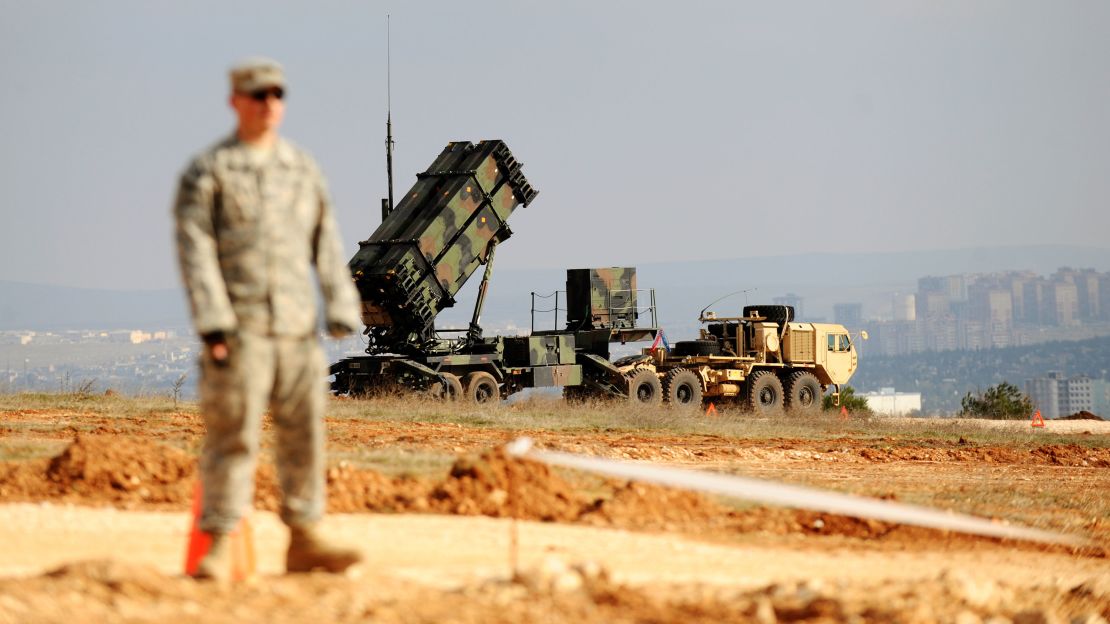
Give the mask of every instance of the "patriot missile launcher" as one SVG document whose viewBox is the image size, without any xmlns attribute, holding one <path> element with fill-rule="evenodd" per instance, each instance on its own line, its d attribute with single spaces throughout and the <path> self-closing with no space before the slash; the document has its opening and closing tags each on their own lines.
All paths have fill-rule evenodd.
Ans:
<svg viewBox="0 0 1110 624">
<path fill-rule="evenodd" d="M 480 265 L 488 269 L 466 338 L 472 342 L 480 338 L 479 319 L 496 246 L 511 236 L 508 220 L 517 206 L 528 206 L 537 194 L 521 171 L 521 166 L 503 141 L 491 140 L 475 144 L 468 142 L 451 142 L 433 162 L 369 238 L 363 242 L 349 265 L 362 299 L 362 316 L 370 342 L 369 353 L 417 353 L 434 348 L 439 340 L 434 327 L 435 316 L 455 304 L 455 296 Z"/>
<path fill-rule="evenodd" d="M 579 387 L 593 395 L 627 396 L 627 385 L 623 372 L 609 363 L 610 343 L 644 340 L 655 335 L 654 291 L 648 295 L 649 306 L 638 307 L 634 268 L 582 269 L 568 271 L 566 298 L 566 327 L 534 332 L 529 336 L 483 337 L 480 320 L 497 246 L 512 235 L 507 221 L 518 207 L 530 205 L 537 193 L 522 172 L 522 167 L 502 140 L 449 143 L 394 209 L 383 200 L 383 221 L 348 263 L 362 299 L 362 317 L 368 342 L 366 355 L 348 357 L 332 365 L 332 391 L 338 394 L 372 394 L 397 390 L 426 390 L 436 395 L 478 402 L 492 401 L 529 387 Z M 472 275 L 485 266 L 469 327 L 456 329 L 435 327 L 436 316 L 457 303 L 455 297 Z M 651 327 L 639 327 L 636 321 L 642 313 L 650 313 Z"/>
</svg>

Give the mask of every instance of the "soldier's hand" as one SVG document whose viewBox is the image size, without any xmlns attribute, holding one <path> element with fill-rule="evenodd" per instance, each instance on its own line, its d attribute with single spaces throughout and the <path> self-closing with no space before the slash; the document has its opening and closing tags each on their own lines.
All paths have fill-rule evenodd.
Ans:
<svg viewBox="0 0 1110 624">
<path fill-rule="evenodd" d="M 354 333 L 355 328 L 351 327 L 345 323 L 333 321 L 329 321 L 327 324 L 327 331 L 332 338 L 342 338 Z"/>
<path fill-rule="evenodd" d="M 217 331 L 201 336 L 204 342 L 214 363 L 218 366 L 227 366 L 230 353 L 225 333 L 221 331 Z"/>
</svg>

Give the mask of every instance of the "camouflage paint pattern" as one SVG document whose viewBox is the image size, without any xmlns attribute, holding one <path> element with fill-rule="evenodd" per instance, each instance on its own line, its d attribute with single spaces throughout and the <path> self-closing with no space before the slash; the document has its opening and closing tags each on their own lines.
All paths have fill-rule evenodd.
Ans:
<svg viewBox="0 0 1110 624">
<path fill-rule="evenodd" d="M 195 158 L 181 176 L 174 208 L 178 257 L 197 333 L 248 331 L 264 334 L 288 336 L 308 336 L 317 330 L 316 286 L 311 274 L 314 267 L 323 293 L 327 322 L 358 329 L 357 297 L 348 268 L 344 266 L 342 247 L 324 180 L 312 157 L 286 140 L 280 138 L 269 157 L 259 155 L 231 136 Z"/>
<path fill-rule="evenodd" d="M 550 335 L 537 335 L 522 337 L 504 337 L 504 357 L 506 365 L 512 367 L 537 366 L 547 366 L 573 364 L 575 360 L 575 336 L 571 334 L 554 334 Z"/>
<path fill-rule="evenodd" d="M 280 516 L 287 525 L 311 525 L 323 516 L 325 501 L 325 391 L 321 381 L 326 371 L 322 349 L 315 336 L 304 338 L 262 336 L 244 331 L 229 337 L 229 359 L 226 366 L 215 366 L 206 350 L 202 357 L 200 391 L 206 434 L 200 458 L 200 468 L 204 489 L 203 510 L 199 525 L 203 531 L 228 533 L 237 526 L 242 515 L 253 504 L 254 474 L 260 443 L 263 414 L 269 409 L 274 426 L 276 462 L 283 495 Z"/>
<path fill-rule="evenodd" d="M 573 269 L 567 271 L 567 315 L 568 329 L 632 328 L 636 326 L 637 315 L 636 284 L 636 268 L 624 267 Z"/>
<path fill-rule="evenodd" d="M 370 328 L 383 328 L 380 335 L 384 339 L 404 342 L 414 335 L 431 340 L 434 318 L 444 309 L 454 304 L 454 297 L 478 267 L 488 262 L 491 246 L 512 236 L 507 221 L 517 206 L 529 204 L 536 194 L 521 171 L 521 166 L 502 141 L 492 140 L 478 143 L 456 142 L 448 145 L 402 198 L 394 211 L 386 218 L 348 263 L 362 298 L 362 321 Z"/>
</svg>

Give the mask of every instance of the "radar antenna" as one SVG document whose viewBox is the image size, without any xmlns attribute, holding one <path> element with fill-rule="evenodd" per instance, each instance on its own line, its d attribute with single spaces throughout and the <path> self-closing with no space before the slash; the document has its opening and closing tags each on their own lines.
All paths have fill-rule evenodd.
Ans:
<svg viewBox="0 0 1110 624">
<path fill-rule="evenodd" d="M 394 208 L 393 169 L 393 145 L 391 115 L 391 52 L 390 29 L 390 14 L 387 15 L 387 131 L 385 143 L 386 151 L 387 177 L 388 185 L 388 197 L 382 200 L 382 219 L 385 220 Z"/>
</svg>

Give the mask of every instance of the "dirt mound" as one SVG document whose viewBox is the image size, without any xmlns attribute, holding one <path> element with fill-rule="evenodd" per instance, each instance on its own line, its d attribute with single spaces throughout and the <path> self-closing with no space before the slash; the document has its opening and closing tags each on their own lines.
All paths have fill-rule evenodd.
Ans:
<svg viewBox="0 0 1110 624">
<path fill-rule="evenodd" d="M 0 497 L 13 500 L 35 500 L 49 498 L 96 503 L 109 502 L 128 509 L 141 504 L 157 506 L 187 504 L 190 499 L 196 467 L 195 458 L 185 451 L 137 437 L 84 435 L 77 436 L 62 454 L 49 460 L 0 464 Z"/>
<path fill-rule="evenodd" d="M 903 543 L 919 540 L 932 542 L 935 547 L 937 541 L 965 540 L 976 541 L 988 538 L 950 534 L 937 530 L 891 523 L 875 520 L 807 510 L 769 507 L 760 507 L 751 509 L 731 512 L 728 526 L 738 533 L 761 532 L 776 535 L 809 535 L 832 536 Z"/>
<path fill-rule="evenodd" d="M 59 456 L 51 460 L 45 476 L 64 490 L 82 494 L 87 493 L 106 495 L 115 500 L 138 499 L 153 503 L 179 503 L 189 500 L 190 490 L 188 486 L 196 471 L 196 459 L 185 451 L 136 437 L 120 436 L 107 437 L 79 435 Z"/>
<path fill-rule="evenodd" d="M 388 477 L 372 470 L 355 468 L 343 461 L 327 471 L 328 507 L 329 512 L 430 513 L 508 517 L 545 521 L 575 521 L 590 502 L 576 495 L 573 487 L 543 463 L 509 458 L 501 448 L 478 455 L 467 455 L 456 460 L 446 478 L 440 481 L 407 477 Z M 258 469 L 255 507 L 276 512 L 280 504 L 280 492 L 274 466 L 262 465 Z"/>
<path fill-rule="evenodd" d="M 1106 420 L 1100 416 L 1085 410 L 1083 410 L 1076 413 L 1066 416 L 1058 418 L 1058 420 L 1091 420 L 1101 421 Z"/>
<path fill-rule="evenodd" d="M 1082 466 L 1110 466 L 1110 448 L 1094 448 L 1074 445 L 1045 445 L 1027 450 L 1017 448 L 996 446 L 924 447 L 900 447 L 862 448 L 855 451 L 859 457 L 874 463 L 884 463 L 897 461 L 960 462 L 991 464 L 1016 464 Z"/>
<path fill-rule="evenodd" d="M 581 513 L 584 503 L 569 484 L 546 465 L 538 462 L 509 458 L 502 447 L 485 453 L 478 457 L 467 456 L 455 462 L 446 480 L 435 487 L 427 498 L 431 509 L 442 512 L 464 515 L 486 515 L 496 517 L 515 517 L 546 521 L 568 521 L 576 519 Z"/>
<path fill-rule="evenodd" d="M 920 447 L 895 447 L 893 448 L 863 448 L 858 451 L 859 456 L 872 462 L 881 463 L 895 461 L 965 462 L 972 462 L 996 464 L 1004 464 L 1021 463 L 1024 453 L 1017 449 L 1001 447 L 942 448 Z"/>
<path fill-rule="evenodd" d="M 428 493 L 432 486 L 425 480 L 408 477 L 391 478 L 371 470 L 355 469 L 345 462 L 341 462 L 338 466 L 330 468 L 327 473 L 328 508 L 329 512 L 349 513 L 370 511 L 377 512 L 426 512 L 431 511 L 428 501 Z M 279 496 L 275 483 L 274 497 Z"/>
<path fill-rule="evenodd" d="M 610 482 L 609 486 L 615 488 L 611 498 L 598 498 L 581 512 L 580 519 L 590 524 L 641 529 L 672 530 L 693 527 L 704 527 L 708 524 L 723 525 L 730 511 L 706 496 L 691 492 L 635 482 Z"/>
<path fill-rule="evenodd" d="M 1093 448 L 1072 444 L 1070 445 L 1045 445 L 1032 450 L 1031 455 L 1046 464 L 1066 466 L 1081 466 L 1110 467 L 1110 448 Z"/>
</svg>

